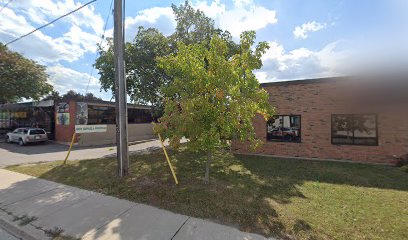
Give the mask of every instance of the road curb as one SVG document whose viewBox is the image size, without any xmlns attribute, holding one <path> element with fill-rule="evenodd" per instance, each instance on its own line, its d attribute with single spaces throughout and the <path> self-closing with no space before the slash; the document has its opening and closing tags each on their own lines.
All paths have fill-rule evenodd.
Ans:
<svg viewBox="0 0 408 240">
<path fill-rule="evenodd" d="M 27 232 L 21 229 L 21 227 L 17 227 L 16 225 L 5 220 L 0 218 L 0 227 L 1 227 L 10 234 L 17 238 L 24 240 L 40 240 L 39 238 L 35 237 Z"/>
</svg>

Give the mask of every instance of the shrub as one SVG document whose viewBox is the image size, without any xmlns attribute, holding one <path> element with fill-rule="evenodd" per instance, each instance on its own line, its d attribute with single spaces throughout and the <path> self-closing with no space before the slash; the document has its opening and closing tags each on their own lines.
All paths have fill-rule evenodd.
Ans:
<svg viewBox="0 0 408 240">
<path fill-rule="evenodd" d="M 408 165 L 408 154 L 398 157 L 397 158 L 396 166 L 399 167 L 400 167 Z"/>
</svg>

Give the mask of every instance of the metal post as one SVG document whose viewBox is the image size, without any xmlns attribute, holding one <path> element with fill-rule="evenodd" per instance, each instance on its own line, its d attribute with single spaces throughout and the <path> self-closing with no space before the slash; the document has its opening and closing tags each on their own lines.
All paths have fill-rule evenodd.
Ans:
<svg viewBox="0 0 408 240">
<path fill-rule="evenodd" d="M 124 48 L 124 43 L 123 10 L 123 0 L 115 0 L 114 5 L 114 49 L 115 71 L 115 91 L 116 113 L 116 136 L 117 152 L 118 170 L 118 174 L 120 177 L 128 175 L 129 164 L 128 155 L 128 147 L 127 124 L 128 120 L 127 111 L 127 99 L 125 75 Z"/>
</svg>

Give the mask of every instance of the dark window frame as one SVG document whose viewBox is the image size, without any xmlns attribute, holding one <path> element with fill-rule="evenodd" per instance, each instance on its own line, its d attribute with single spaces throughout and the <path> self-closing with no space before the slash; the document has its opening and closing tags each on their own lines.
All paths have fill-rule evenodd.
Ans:
<svg viewBox="0 0 408 240">
<path fill-rule="evenodd" d="M 287 143 L 302 143 L 302 118 L 300 114 L 278 114 L 271 117 L 282 117 L 286 116 L 293 117 L 299 117 L 299 125 L 300 137 L 299 141 L 288 141 L 277 139 L 272 140 L 268 140 L 268 124 L 270 120 L 270 118 L 266 123 L 266 142 L 270 142 Z"/>
<path fill-rule="evenodd" d="M 330 118 L 331 128 L 331 144 L 334 145 L 341 145 L 360 146 L 379 146 L 378 118 L 378 114 L 374 113 L 363 113 L 361 114 L 331 114 L 331 120 Z M 353 134 L 352 141 L 354 143 L 337 143 L 333 142 L 333 129 L 333 117 L 338 116 L 360 116 L 362 115 L 368 115 L 375 116 L 375 121 L 376 127 L 375 125 L 375 130 L 376 138 L 372 137 L 370 138 L 375 139 L 375 143 L 371 144 L 357 143 L 355 143 L 354 132 L 355 131 L 354 129 L 352 130 Z"/>
<path fill-rule="evenodd" d="M 90 104 L 88 107 L 88 121 L 87 125 L 92 125 L 105 124 L 112 125 L 116 124 L 116 108 L 113 106 L 98 105 L 94 105 Z M 127 112 L 127 116 L 128 124 L 151 124 L 154 120 L 151 109 L 141 108 L 136 108 L 128 107 Z"/>
</svg>

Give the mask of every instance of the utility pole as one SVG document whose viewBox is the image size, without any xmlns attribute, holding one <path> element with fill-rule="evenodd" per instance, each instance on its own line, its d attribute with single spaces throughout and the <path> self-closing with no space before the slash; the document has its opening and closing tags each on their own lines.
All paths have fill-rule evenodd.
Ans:
<svg viewBox="0 0 408 240">
<path fill-rule="evenodd" d="M 118 175 L 121 177 L 128 175 L 129 171 L 128 146 L 127 123 L 128 125 L 127 104 L 127 99 L 126 86 L 125 73 L 124 50 L 124 40 L 123 7 L 123 0 L 114 0 L 114 50 L 115 72 L 115 91 L 116 113 L 116 139 L 117 151 Z"/>
</svg>

